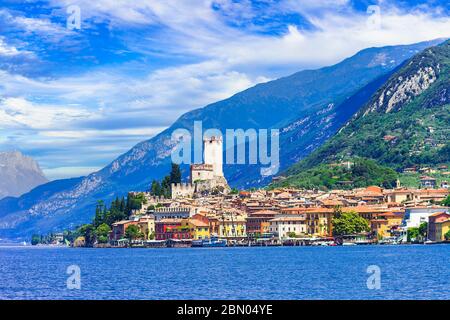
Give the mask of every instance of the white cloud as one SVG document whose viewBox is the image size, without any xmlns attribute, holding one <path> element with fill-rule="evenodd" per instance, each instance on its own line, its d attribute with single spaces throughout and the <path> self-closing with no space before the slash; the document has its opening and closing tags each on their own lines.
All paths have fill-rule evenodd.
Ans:
<svg viewBox="0 0 450 320">
<path fill-rule="evenodd" d="M 37 105 L 21 97 L 7 98 L 0 102 L 0 126 L 4 129 L 18 129 L 23 128 L 30 129 L 43 130 L 58 126 L 63 127 L 75 120 L 83 118 L 88 118 L 91 114 L 86 110 L 75 108 L 70 108 L 61 106 L 41 104 Z"/>
<path fill-rule="evenodd" d="M 7 44 L 4 37 L 0 36 L 0 56 L 9 57 L 14 57 L 23 55 L 31 57 L 35 55 L 32 52 L 24 50 L 20 50 L 13 46 Z"/>
<path fill-rule="evenodd" d="M 335 63 L 367 47 L 404 44 L 439 38 L 450 37 L 450 18 L 435 10 L 423 8 L 406 11 L 381 1 L 381 23 L 379 29 L 367 25 L 368 14 L 349 9 L 349 0 L 307 0 L 303 1 L 285 0 L 278 3 L 262 12 L 248 1 L 237 2 L 229 0 L 201 1 L 155 0 L 150 1 L 70 0 L 50 0 L 50 6 L 64 12 L 68 5 L 80 5 L 83 28 L 89 28 L 100 21 L 108 23 L 111 31 L 124 42 L 127 50 L 154 57 L 156 52 L 161 57 L 182 57 L 191 62 L 147 71 L 139 70 L 137 75 L 121 66 L 104 66 L 59 78 L 35 79 L 0 71 L 0 95 L 4 97 L 0 104 L 0 130 L 4 130 L 0 148 L 16 144 L 28 149 L 44 150 L 39 159 L 43 166 L 55 174 L 68 171 L 56 168 L 54 164 L 72 168 L 92 168 L 104 165 L 139 141 L 147 139 L 160 131 L 184 112 L 228 97 L 259 82 L 305 68 L 313 68 Z M 62 26 L 58 26 L 43 18 L 16 17 L 1 9 L 0 15 L 25 32 L 50 40 L 69 39 L 74 35 Z M 251 21 L 256 17 L 273 14 L 297 14 L 307 20 L 308 28 L 289 23 L 284 26 L 284 33 L 275 34 L 260 32 L 265 26 L 235 27 L 241 21 Z M 0 37 L 0 56 L 20 54 L 20 50 L 7 44 Z M 213 2 L 221 8 L 213 9 Z M 73 157 L 72 153 L 84 156 Z"/>
</svg>

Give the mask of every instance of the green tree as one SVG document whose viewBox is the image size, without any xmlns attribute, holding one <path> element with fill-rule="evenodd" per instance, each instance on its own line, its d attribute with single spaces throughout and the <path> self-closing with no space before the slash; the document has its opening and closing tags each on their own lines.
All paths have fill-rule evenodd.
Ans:
<svg viewBox="0 0 450 320">
<path fill-rule="evenodd" d="M 159 181 L 154 180 L 152 181 L 151 190 L 151 194 L 155 196 L 161 196 L 162 194 L 162 188 L 160 183 L 159 182 Z"/>
<path fill-rule="evenodd" d="M 426 239 L 427 235 L 428 227 L 428 223 L 426 222 L 422 222 L 424 223 L 421 223 L 418 229 L 419 234 L 422 239 Z"/>
<path fill-rule="evenodd" d="M 447 241 L 450 241 L 450 229 L 448 232 L 447 230 L 447 234 L 446 232 L 444 236 Z"/>
<path fill-rule="evenodd" d="M 294 232 L 288 232 L 287 235 L 289 238 L 296 238 L 296 233 Z"/>
<path fill-rule="evenodd" d="M 171 167 L 170 178 L 170 183 L 181 183 L 181 172 L 180 167 L 178 164 L 172 163 Z"/>
<path fill-rule="evenodd" d="M 333 231 L 334 235 L 339 235 L 337 236 L 344 235 L 355 234 L 363 232 L 367 232 L 371 230 L 370 229 L 368 221 L 355 212 L 344 212 L 339 215 L 333 219 Z"/>
<path fill-rule="evenodd" d="M 95 214 L 93 224 L 95 228 L 104 222 L 106 208 L 103 200 L 98 200 L 97 202 Z"/>
<path fill-rule="evenodd" d="M 232 188 L 230 192 L 230 194 L 239 194 L 239 190 L 236 188 Z"/>
<path fill-rule="evenodd" d="M 40 243 L 41 241 L 41 236 L 36 234 L 35 234 L 33 235 L 32 236 L 31 243 L 32 245 L 36 245 Z"/>
<path fill-rule="evenodd" d="M 95 229 L 93 225 L 91 224 L 84 224 L 86 225 L 82 225 L 77 231 L 77 233 L 85 238 L 85 242 L 86 246 L 91 246 L 94 244 L 95 238 Z"/>
<path fill-rule="evenodd" d="M 419 228 L 415 227 L 414 227 L 407 229 L 407 241 L 410 242 L 414 242 L 419 240 L 419 234 L 420 236 Z"/>
<path fill-rule="evenodd" d="M 448 195 L 446 199 L 442 201 L 442 205 L 445 206 L 450 207 L 450 195 Z"/>
<path fill-rule="evenodd" d="M 109 234 L 111 230 L 110 226 L 105 223 L 103 223 L 96 228 L 95 233 L 96 238 L 99 243 L 107 243 L 109 238 Z"/>
<path fill-rule="evenodd" d="M 134 240 L 139 239 L 144 237 L 143 233 L 139 230 L 138 226 L 134 225 L 131 225 L 127 227 L 125 233 L 125 237 L 131 241 Z"/>
</svg>

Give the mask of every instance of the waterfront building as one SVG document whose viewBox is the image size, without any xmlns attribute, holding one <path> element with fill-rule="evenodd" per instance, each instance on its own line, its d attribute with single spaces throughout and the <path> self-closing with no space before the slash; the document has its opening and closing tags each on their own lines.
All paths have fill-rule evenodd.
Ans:
<svg viewBox="0 0 450 320">
<path fill-rule="evenodd" d="M 199 219 L 189 218 L 191 219 L 186 219 L 182 221 L 182 226 L 189 228 L 190 232 L 190 238 L 194 240 L 210 239 L 210 232 L 209 223 L 207 223 Z"/>
<path fill-rule="evenodd" d="M 399 228 L 403 220 L 404 212 L 389 212 L 385 213 L 380 213 L 375 216 L 370 222 L 372 232 L 376 235 L 378 239 L 382 239 L 390 237 L 393 235 L 393 231 Z"/>
<path fill-rule="evenodd" d="M 445 240 L 445 235 L 450 229 L 450 214 L 443 212 L 439 212 L 433 214 L 429 216 L 428 229 L 428 239 L 435 242 L 440 242 Z"/>
<path fill-rule="evenodd" d="M 163 240 L 174 239 L 183 240 L 191 238 L 190 229 L 187 225 L 183 225 L 183 219 L 162 219 L 155 222 L 155 226 L 156 240 Z"/>
<path fill-rule="evenodd" d="M 431 206 L 419 206 L 405 209 L 405 215 L 401 225 L 407 229 L 415 227 L 419 227 L 423 222 L 428 222 L 429 217 L 433 214 L 443 212 L 449 213 L 449 207 Z"/>
<path fill-rule="evenodd" d="M 140 216 L 138 220 L 138 225 L 140 230 L 144 235 L 144 239 L 146 240 L 150 240 L 151 238 L 155 236 L 155 219 L 153 215 L 147 215 L 145 216 Z"/>
<path fill-rule="evenodd" d="M 270 232 L 270 220 L 274 218 L 279 212 L 268 210 L 261 210 L 248 214 L 246 221 L 246 228 L 248 237 L 253 238 L 264 237 L 269 236 Z"/>
<path fill-rule="evenodd" d="M 299 207 L 295 208 L 291 208 L 283 209 L 281 211 L 282 214 L 291 215 L 300 215 L 305 218 L 306 228 L 307 228 L 306 233 L 311 236 L 328 237 L 332 235 L 332 220 L 334 213 L 334 209 L 317 207 L 313 208 L 308 208 Z"/>
<path fill-rule="evenodd" d="M 227 212 L 225 213 L 218 214 L 219 232 L 218 234 L 220 238 L 243 239 L 247 237 L 246 230 L 246 218 L 242 215 L 234 213 Z"/>
<path fill-rule="evenodd" d="M 123 221 L 116 222 L 112 224 L 112 230 L 110 234 L 110 240 L 115 241 L 117 241 L 125 237 L 125 233 L 128 226 L 133 225 L 138 225 L 138 221 L 130 220 L 121 220 Z"/>
<path fill-rule="evenodd" d="M 307 232 L 307 226 L 305 217 L 303 216 L 285 215 L 287 216 L 282 216 L 274 218 L 269 221 L 270 222 L 269 231 L 277 237 L 282 240 L 288 238 L 306 236 Z"/>
</svg>

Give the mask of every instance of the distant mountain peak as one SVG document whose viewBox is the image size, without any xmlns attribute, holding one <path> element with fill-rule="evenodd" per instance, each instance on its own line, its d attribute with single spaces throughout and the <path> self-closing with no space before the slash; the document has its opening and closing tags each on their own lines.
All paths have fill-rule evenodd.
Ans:
<svg viewBox="0 0 450 320">
<path fill-rule="evenodd" d="M 15 151 L 0 152 L 0 199 L 9 196 L 17 197 L 48 181 L 38 164 L 35 160 L 30 157 L 23 155 L 20 151 L 14 150 Z"/>
</svg>

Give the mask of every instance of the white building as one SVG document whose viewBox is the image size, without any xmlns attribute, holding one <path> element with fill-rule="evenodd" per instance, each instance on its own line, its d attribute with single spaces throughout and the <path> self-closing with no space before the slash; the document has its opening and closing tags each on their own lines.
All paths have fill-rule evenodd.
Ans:
<svg viewBox="0 0 450 320">
<path fill-rule="evenodd" d="M 204 151 L 204 164 L 212 166 L 214 172 L 214 176 L 223 177 L 223 143 L 221 137 L 215 137 L 214 136 L 205 139 L 203 143 Z"/>
<path fill-rule="evenodd" d="M 172 199 L 187 197 L 192 197 L 197 193 L 201 193 L 215 189 L 221 190 L 224 193 L 229 193 L 230 188 L 223 174 L 223 151 L 222 138 L 214 136 L 203 140 L 203 153 L 204 163 L 200 164 L 192 164 L 190 167 L 190 184 L 172 184 L 171 188 L 172 192 Z"/>
<path fill-rule="evenodd" d="M 306 220 L 304 216 L 284 216 L 278 217 L 273 219 L 268 222 L 270 222 L 269 231 L 274 234 L 280 239 L 289 238 L 289 233 L 293 233 L 297 236 L 306 235 L 307 229 Z"/>
<path fill-rule="evenodd" d="M 449 212 L 449 207 L 432 206 L 434 207 L 418 207 L 406 208 L 404 218 L 401 225 L 407 229 L 415 227 L 419 227 L 421 223 L 428 222 L 429 216 L 435 213 L 442 212 Z"/>
</svg>

